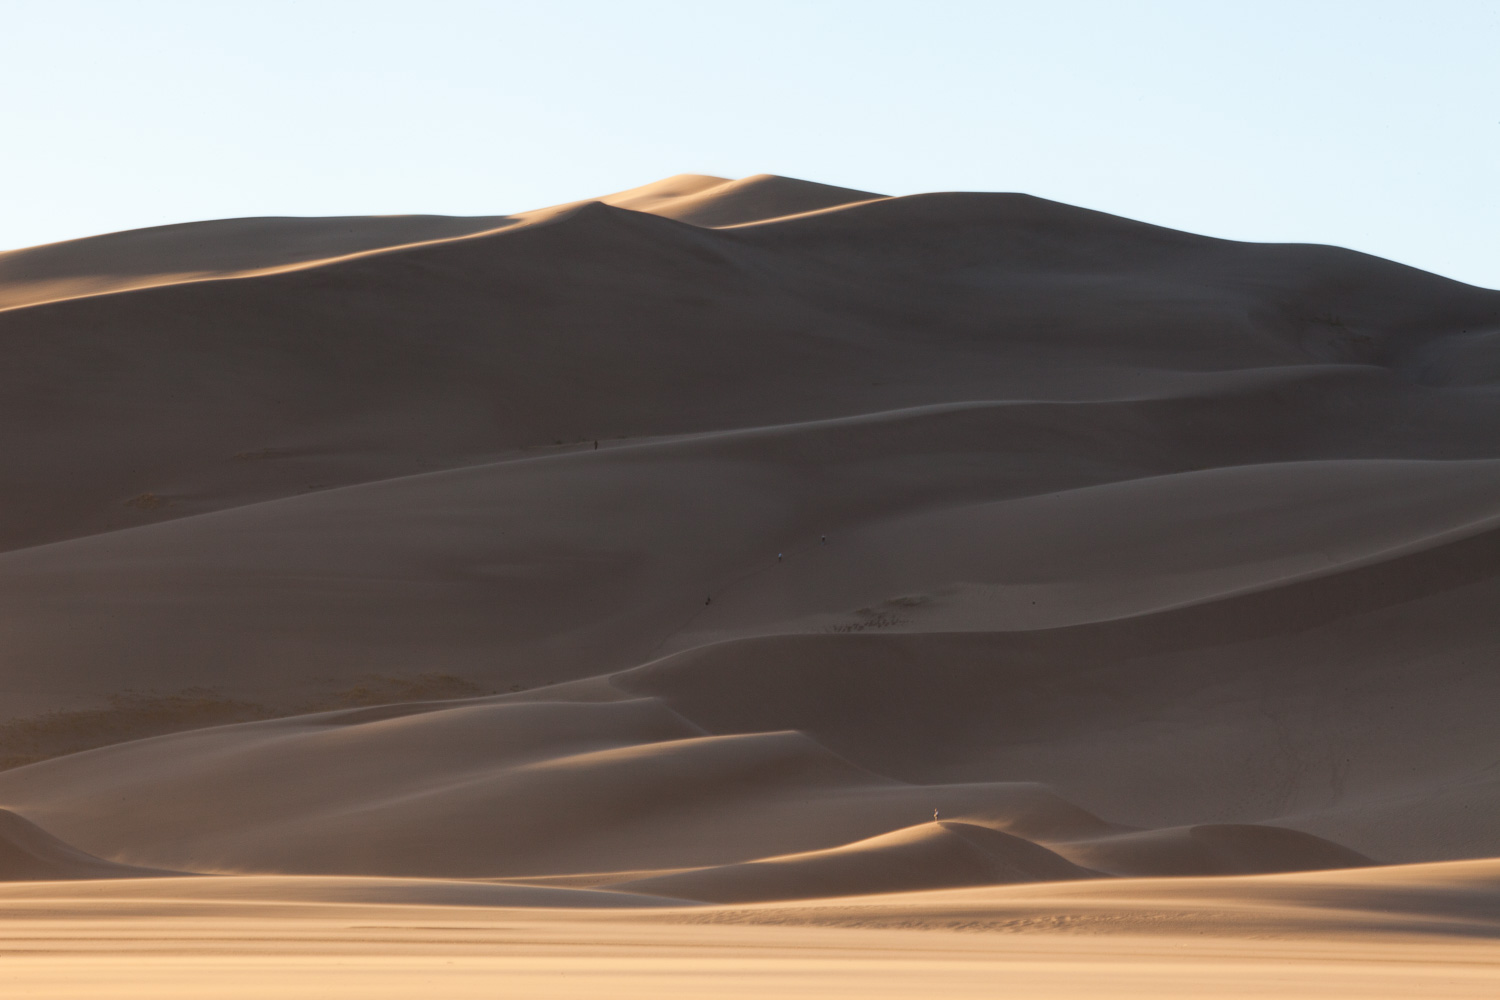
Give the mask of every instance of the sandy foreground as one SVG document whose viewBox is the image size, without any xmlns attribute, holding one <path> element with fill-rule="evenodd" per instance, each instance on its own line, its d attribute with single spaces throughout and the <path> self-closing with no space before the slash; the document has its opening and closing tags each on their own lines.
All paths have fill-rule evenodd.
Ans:
<svg viewBox="0 0 1500 1000">
<path fill-rule="evenodd" d="M 388 880 L 257 877 L 14 885 L 4 889 L 0 930 L 7 995 L 34 997 L 321 997 L 409 997 L 434 988 L 451 997 L 707 996 L 786 997 L 1162 997 L 1488 997 L 1500 987 L 1500 893 L 1493 864 L 1475 872 L 1444 866 L 1329 876 L 1272 876 L 1246 880 L 1146 880 L 1059 893 L 1054 887 L 994 888 L 737 908 L 579 909 L 402 903 L 402 897 L 438 899 L 455 887 Z M 1470 899 L 1466 915 L 1444 914 L 1435 897 L 1478 878 L 1492 885 L 1486 897 Z"/>
<path fill-rule="evenodd" d="M 0 996 L 900 996 L 1500 996 L 1500 294 L 1338 248 L 1218 241 L 1015 194 L 946 193 L 897 198 L 766 175 L 739 180 L 685 175 L 598 199 L 487 218 L 240 219 L 143 229 L 0 254 Z"/>
</svg>

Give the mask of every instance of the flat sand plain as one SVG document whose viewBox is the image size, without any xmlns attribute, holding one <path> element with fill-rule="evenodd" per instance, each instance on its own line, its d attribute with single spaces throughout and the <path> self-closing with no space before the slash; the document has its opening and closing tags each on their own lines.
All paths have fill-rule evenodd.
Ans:
<svg viewBox="0 0 1500 1000">
<path fill-rule="evenodd" d="M 734 908 L 518 907 L 498 885 L 489 900 L 471 884 L 364 879 L 254 877 L 14 885 L 1 891 L 0 954 L 10 995 L 58 997 L 408 997 L 435 989 L 450 997 L 719 996 L 812 998 L 819 997 L 1490 997 L 1500 986 L 1500 879 L 1494 865 L 1458 864 L 1360 877 L 1318 875 L 1092 882 L 1072 893 L 1044 886 L 988 888 Z M 1489 885 L 1460 916 L 1433 898 L 1457 883 Z"/>
</svg>

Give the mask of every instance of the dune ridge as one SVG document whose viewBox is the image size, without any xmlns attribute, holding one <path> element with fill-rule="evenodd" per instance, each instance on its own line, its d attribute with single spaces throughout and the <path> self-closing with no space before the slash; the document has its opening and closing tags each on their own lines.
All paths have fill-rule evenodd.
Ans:
<svg viewBox="0 0 1500 1000">
<path fill-rule="evenodd" d="M 1029 841 L 973 823 L 938 822 L 899 830 L 827 850 L 762 859 L 742 864 L 700 869 L 616 883 L 618 889 L 721 903 L 751 902 L 763 900 L 879 894 L 906 890 L 1038 881 L 1059 881 L 1096 875 Z"/>
<path fill-rule="evenodd" d="M 289 269 L 324 266 L 350 258 L 483 235 L 509 228 L 548 221 L 591 202 L 581 202 L 507 216 L 478 217 L 410 216 L 310 218 L 250 218 L 179 224 L 115 233 L 0 253 L 0 310 L 188 282 L 266 275 Z M 597 202 L 709 227 L 757 223 L 886 197 L 767 174 L 735 181 L 699 175 L 684 175 L 599 198 Z"/>
</svg>

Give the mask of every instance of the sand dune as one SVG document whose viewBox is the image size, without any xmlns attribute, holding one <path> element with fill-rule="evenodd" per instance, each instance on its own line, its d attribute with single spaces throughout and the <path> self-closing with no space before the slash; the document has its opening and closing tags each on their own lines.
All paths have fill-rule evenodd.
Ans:
<svg viewBox="0 0 1500 1000">
<path fill-rule="evenodd" d="M 971 823 L 937 822 L 890 832 L 837 848 L 759 860 L 742 864 L 700 869 L 616 883 L 617 889 L 722 903 L 873 894 L 958 886 L 1040 881 L 1059 881 L 1096 875 L 1027 840 Z"/>
<path fill-rule="evenodd" d="M 424 944 L 467 953 L 433 915 L 470 912 L 481 943 L 509 920 L 589 963 L 629 940 L 674 956 L 690 942 L 764 940 L 769 955 L 805 934 L 828 935 L 827 970 L 855 931 L 907 942 L 918 965 L 951 948 L 998 962 L 994 931 L 1156 937 L 1159 957 L 1210 931 L 1246 962 L 1276 957 L 1247 939 L 1284 928 L 1349 958 L 1323 982 L 1379 996 L 1378 938 L 1397 939 L 1484 994 L 1495 972 L 1462 943 L 1493 939 L 1500 800 L 1496 602 L 1500 592 L 1500 295 L 1338 248 L 1219 241 L 1014 194 L 944 193 L 895 198 L 785 178 L 680 176 L 592 200 L 485 218 L 249 219 L 163 227 L 0 253 L 0 763 L 0 875 L 8 922 L 24 937 L 40 909 L 151 923 L 208 911 L 279 941 L 314 928 L 353 953 L 382 946 L 350 923 L 413 919 Z M 1067 946 L 1154 995 L 1151 978 L 1094 938 Z"/>
<path fill-rule="evenodd" d="M 373 483 L 0 554 L 0 591 L 13 671 L 4 678 L 9 695 L 37 708 L 65 708 L 101 691 L 212 687 L 231 697 L 295 706 L 370 674 L 406 674 L 416 662 L 498 691 L 629 666 L 667 649 L 749 634 L 853 628 L 900 619 L 938 629 L 1025 628 L 1119 617 L 1316 572 L 1484 521 L 1495 466 L 1480 463 L 1308 462 L 1321 448 L 1296 440 L 1322 407 L 1296 408 L 1285 417 L 1293 463 L 1164 475 L 1198 464 L 1191 455 L 1126 450 L 1143 436 L 1174 434 L 1178 421 L 1226 419 L 1215 402 L 970 407 L 610 448 Z M 1180 503 L 1192 503 L 1210 520 L 1188 545 L 1170 543 Z M 799 471 L 823 455 L 817 490 L 798 485 Z M 1250 483 L 1267 495 L 1263 510 L 1246 512 L 1241 497 Z M 1044 452 L 1063 439 L 1069 452 Z"/>
<path fill-rule="evenodd" d="M 289 268 L 327 264 L 346 257 L 470 237 L 552 218 L 560 208 L 582 207 L 585 202 L 513 215 L 471 218 L 432 216 L 309 218 L 252 218 L 181 224 L 122 232 L 0 253 L 0 310 L 70 298 L 113 293 L 193 281 L 250 277 Z M 709 227 L 760 222 L 879 198 L 883 196 L 765 174 L 736 181 L 699 175 L 683 175 L 598 199 L 602 203 Z"/>
<path fill-rule="evenodd" d="M 137 878 L 175 874 L 168 872 L 124 865 L 104 860 L 73 848 L 12 811 L 0 809 L 0 882 L 82 879 Z"/>
<path fill-rule="evenodd" d="M 1099 838 L 1073 840 L 1058 847 L 1061 854 L 1074 862 L 1117 875 L 1134 877 L 1158 876 L 1256 874 L 1304 870 L 1325 870 L 1374 865 L 1373 860 L 1352 850 L 1303 832 L 1268 826 L 1225 824 L 1211 824 L 1181 828 L 1110 834 Z"/>
<path fill-rule="evenodd" d="M 458 239 L 424 242 L 231 280 L 181 283 L 7 310 L 0 323 L 13 362 L 0 382 L 9 443 L 0 497 L 9 512 L 0 541 L 8 549 L 324 488 L 616 439 L 762 426 L 953 402 L 1220 394 L 1228 372 L 1272 367 L 1354 383 L 1321 402 L 1341 415 L 1324 433 L 1367 450 L 1380 442 L 1369 422 L 1398 423 L 1409 457 L 1474 455 L 1477 444 L 1461 432 L 1485 411 L 1482 395 L 1423 392 L 1409 380 L 1444 383 L 1458 377 L 1444 361 L 1494 323 L 1494 295 L 1340 250 L 1246 246 L 1169 233 L 1170 255 L 1143 252 L 1166 231 L 1011 195 L 960 195 L 875 202 L 741 228 L 712 230 L 596 203 L 539 215 L 541 220 Z M 1236 434 L 1249 436 L 1272 402 L 1237 417 Z M 1044 236 L 1052 248 L 1092 247 L 1083 261 L 1033 245 Z"/>
<path fill-rule="evenodd" d="M 193 871 L 532 879 L 590 873 L 589 882 L 680 898 L 722 901 L 861 893 L 1084 876 L 1073 862 L 1106 874 L 1220 874 L 1368 864 L 1355 852 L 1291 830 L 1241 825 L 1139 834 L 1089 813 L 1039 785 L 1021 782 L 907 783 L 865 770 L 798 731 L 755 731 L 712 737 L 655 699 L 608 700 L 609 690 L 584 686 L 567 701 L 522 696 L 349 711 L 208 729 L 125 744 L 32 765 L 0 775 L 4 799 L 85 849 L 133 863 Z M 936 808 L 952 821 L 912 826 Z M 869 714 L 871 706 L 854 697 L 854 710 Z"/>
<path fill-rule="evenodd" d="M 661 216 L 703 227 L 715 228 L 765 222 L 882 199 L 886 196 L 783 177 L 763 174 L 737 180 L 695 175 L 682 175 L 600 198 L 606 204 Z"/>
<path fill-rule="evenodd" d="M 520 877 L 732 864 L 799 851 L 823 849 L 909 825 L 938 807 L 954 817 L 976 812 L 1025 819 L 1073 810 L 1033 785 L 1004 783 L 914 786 L 864 771 L 795 731 L 708 737 L 654 700 L 558 703 L 499 699 L 474 704 L 434 705 L 403 713 L 343 713 L 204 730 L 132 743 L 16 769 L 1 776 L 6 800 L 89 850 L 192 871 L 241 871 L 460 877 Z M 948 848 L 973 854 L 955 834 Z M 1057 871 L 1073 871 L 1067 861 L 1052 859 Z"/>
<path fill-rule="evenodd" d="M 0 309 L 183 282 L 243 276 L 391 247 L 470 235 L 502 226 L 509 221 L 506 217 L 471 219 L 429 216 L 318 218 L 253 218 L 191 223 L 135 230 L 0 253 Z"/>
</svg>

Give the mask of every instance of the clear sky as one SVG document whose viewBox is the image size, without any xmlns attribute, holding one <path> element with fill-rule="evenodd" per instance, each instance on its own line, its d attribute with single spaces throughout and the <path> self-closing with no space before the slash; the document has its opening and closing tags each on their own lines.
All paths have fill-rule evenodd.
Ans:
<svg viewBox="0 0 1500 1000">
<path fill-rule="evenodd" d="M 1500 287 L 1500 1 L 1351 2 L 940 2 L 467 2 L 316 2 L 0 0 L 0 247 L 12 248 L 125 228 L 242 215 L 500 214 L 606 193 L 686 171 L 736 177 L 767 171 L 896 195 L 935 190 L 1017 190 L 1191 231 L 1238 239 L 1342 244 L 1486 286 Z"/>
</svg>

